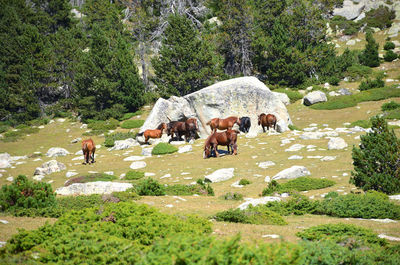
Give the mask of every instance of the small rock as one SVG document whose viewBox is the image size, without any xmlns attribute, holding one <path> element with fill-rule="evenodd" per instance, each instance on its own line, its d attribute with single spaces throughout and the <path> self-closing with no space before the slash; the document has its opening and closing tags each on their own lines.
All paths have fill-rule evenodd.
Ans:
<svg viewBox="0 0 400 265">
<path fill-rule="evenodd" d="M 264 162 L 260 162 L 258 165 L 258 167 L 265 169 L 271 166 L 274 166 L 275 164 L 274 162 L 270 161 L 266 161 Z"/>
<path fill-rule="evenodd" d="M 141 154 L 141 155 L 149 157 L 153 155 L 152 154 L 153 147 L 148 147 L 150 148 L 143 148 Z"/>
<path fill-rule="evenodd" d="M 272 234 L 268 235 L 262 235 L 263 238 L 271 238 L 275 239 L 280 238 L 280 236 L 275 234 Z"/>
<path fill-rule="evenodd" d="M 168 208 L 172 208 L 175 207 L 171 204 L 168 204 L 164 206 Z"/>
<path fill-rule="evenodd" d="M 222 168 L 224 169 L 219 169 L 213 172 L 212 174 L 208 175 L 205 176 L 205 180 L 207 180 L 213 183 L 218 182 L 225 181 L 232 178 L 234 174 L 234 168 Z"/>
<path fill-rule="evenodd" d="M 284 170 L 283 170 L 274 176 L 272 179 L 276 180 L 283 179 L 292 179 L 305 176 L 311 175 L 310 171 L 305 167 L 303 166 L 293 166 Z"/>
<path fill-rule="evenodd" d="M 5 220 L 0 220 L 0 223 L 4 224 L 8 224 L 9 222 Z"/>
<path fill-rule="evenodd" d="M 164 176 L 160 177 L 160 179 L 169 178 L 171 177 L 171 174 L 165 174 Z"/>
<path fill-rule="evenodd" d="M 72 140 L 71 143 L 76 143 L 82 141 L 82 138 L 76 138 Z"/>
<path fill-rule="evenodd" d="M 328 149 L 331 150 L 340 150 L 346 148 L 348 146 L 346 142 L 342 138 L 338 137 L 333 137 L 329 140 L 328 145 Z"/>
<path fill-rule="evenodd" d="M 265 182 L 269 183 L 271 180 L 270 176 L 266 176 L 264 179 L 264 183 Z"/>
<path fill-rule="evenodd" d="M 327 101 L 327 98 L 324 92 L 320 91 L 314 91 L 306 95 L 303 99 L 303 104 L 307 106 L 309 106 L 320 102 L 324 102 Z"/>
<path fill-rule="evenodd" d="M 117 192 L 124 191 L 134 186 L 130 183 L 123 183 L 104 181 L 96 181 L 98 182 L 78 183 L 74 183 L 66 187 L 57 188 L 56 193 L 59 195 L 81 195 L 102 194 L 110 194 L 113 192 Z"/>
<path fill-rule="evenodd" d="M 146 162 L 142 161 L 137 161 L 133 162 L 130 166 L 131 169 L 138 169 L 146 167 L 147 163 L 146 165 Z"/>
<path fill-rule="evenodd" d="M 192 151 L 192 146 L 190 145 L 184 145 L 186 146 L 179 147 L 178 153 L 184 153 Z"/>
<path fill-rule="evenodd" d="M 7 178 L 6 179 L 6 180 L 11 182 L 15 179 L 11 176 Z"/>
<path fill-rule="evenodd" d="M 46 156 L 51 157 L 65 156 L 69 154 L 70 154 L 66 149 L 57 147 L 53 147 L 51 148 L 47 151 Z"/>
<path fill-rule="evenodd" d="M 144 177 L 149 177 L 157 175 L 155 173 L 147 172 L 146 171 L 144 175 L 146 176 Z"/>
<path fill-rule="evenodd" d="M 285 152 L 292 152 L 301 150 L 304 146 L 305 145 L 299 144 L 295 144 L 291 146 L 287 149 L 285 149 Z"/>
<path fill-rule="evenodd" d="M 40 181 L 46 176 L 42 175 L 36 175 L 32 177 L 33 179 L 37 181 Z"/>
<path fill-rule="evenodd" d="M 292 160 L 298 160 L 303 159 L 303 156 L 295 155 L 291 156 L 287 159 Z"/>
<path fill-rule="evenodd" d="M 140 161 L 146 159 L 146 156 L 131 156 L 124 158 L 123 161 Z"/>
<path fill-rule="evenodd" d="M 321 161 L 332 161 L 336 159 L 336 156 L 323 156 L 325 157 L 321 158 Z"/>
<path fill-rule="evenodd" d="M 400 241 L 400 238 L 396 237 L 388 236 L 384 234 L 379 234 L 378 237 L 381 238 L 388 239 L 386 240 L 393 241 Z"/>
<path fill-rule="evenodd" d="M 63 163 L 59 162 L 56 160 L 52 160 L 42 164 L 42 166 L 35 169 L 34 175 L 47 175 L 52 173 L 61 171 L 66 169 L 66 167 Z"/>
<path fill-rule="evenodd" d="M 281 201 L 280 197 L 266 196 L 267 197 L 263 197 L 256 199 L 249 198 L 251 199 L 249 199 L 245 202 L 241 204 L 236 208 L 239 208 L 240 210 L 244 210 L 248 208 L 250 204 L 251 205 L 256 206 L 262 204 L 267 204 L 268 202 L 279 201 L 277 202 Z"/>
</svg>

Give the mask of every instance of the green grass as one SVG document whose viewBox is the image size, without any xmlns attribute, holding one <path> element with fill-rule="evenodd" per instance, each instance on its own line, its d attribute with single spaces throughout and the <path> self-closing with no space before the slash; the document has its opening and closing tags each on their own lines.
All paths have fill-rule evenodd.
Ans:
<svg viewBox="0 0 400 265">
<path fill-rule="evenodd" d="M 140 128 L 144 123 L 144 120 L 126 120 L 128 121 L 124 121 L 121 125 L 121 128 L 128 129 Z"/>
<path fill-rule="evenodd" d="M 145 172 L 137 171 L 132 171 L 132 170 L 127 172 L 124 178 L 127 180 L 137 180 L 143 178 L 145 176 L 144 173 Z"/>
<path fill-rule="evenodd" d="M 125 113 L 121 119 L 119 120 L 123 121 L 128 120 L 135 116 L 140 115 L 144 114 L 143 113 L 143 111 L 142 110 L 138 110 L 138 111 L 131 113 Z"/>
<path fill-rule="evenodd" d="M 85 176 L 81 176 L 69 179 L 64 185 L 64 186 L 68 186 L 74 183 L 83 183 L 101 181 L 111 181 L 115 179 L 116 179 L 116 177 L 112 175 L 108 175 L 103 173 L 97 173 L 93 174 L 90 174 Z"/>
<path fill-rule="evenodd" d="M 170 154 L 178 151 L 178 148 L 170 144 L 166 143 L 159 143 L 154 147 L 152 151 L 152 155 L 159 155 Z"/>
<path fill-rule="evenodd" d="M 372 125 L 370 120 L 360 120 L 353 122 L 348 126 L 346 127 L 351 128 L 357 126 L 361 127 L 366 129 L 371 127 L 371 125 Z"/>
<path fill-rule="evenodd" d="M 330 187 L 336 183 L 334 181 L 325 179 L 318 179 L 306 177 L 301 177 L 289 181 L 285 183 L 281 184 L 273 180 L 269 183 L 268 187 L 263 190 L 262 194 L 263 196 L 272 194 L 276 192 L 281 193 L 297 191 L 315 190 Z"/>
<path fill-rule="evenodd" d="M 386 114 L 385 115 L 384 117 L 387 119 L 400 119 L 400 109 L 397 109 L 390 111 Z"/>
<path fill-rule="evenodd" d="M 172 195 L 185 196 L 197 194 L 198 195 L 209 195 L 207 189 L 203 186 L 198 184 L 192 185 L 173 184 L 175 185 L 169 185 L 165 187 L 165 191 L 166 195 Z"/>
<path fill-rule="evenodd" d="M 303 96 L 300 92 L 288 89 L 289 90 L 283 89 L 276 89 L 272 91 L 275 92 L 285 93 L 289 98 L 291 103 L 293 103 L 303 98 Z"/>
<path fill-rule="evenodd" d="M 288 127 L 290 130 L 296 130 L 300 131 L 302 130 L 298 127 L 294 125 L 289 124 Z"/>
<path fill-rule="evenodd" d="M 311 108 L 317 110 L 331 110 L 352 107 L 356 106 L 359 102 L 373 101 L 377 101 L 394 97 L 400 97 L 400 89 L 395 86 L 388 86 L 381 88 L 377 88 L 359 92 L 361 93 L 345 96 L 340 96 L 331 98 L 326 102 L 324 102 L 312 105 Z"/>
<path fill-rule="evenodd" d="M 283 225 L 287 224 L 285 220 L 279 214 L 272 211 L 264 207 L 257 207 L 259 206 L 254 207 L 250 206 L 250 207 L 244 210 L 237 209 L 231 209 L 217 213 L 213 218 L 218 221 L 221 221 L 237 223 L 258 224 Z"/>
<path fill-rule="evenodd" d="M 38 128 L 33 128 L 26 125 L 20 125 L 16 127 L 17 131 L 11 130 L 8 131 L 4 133 L 4 138 L 0 139 L 4 142 L 14 142 L 24 138 L 27 134 L 32 134 L 37 133 L 41 130 Z"/>
</svg>

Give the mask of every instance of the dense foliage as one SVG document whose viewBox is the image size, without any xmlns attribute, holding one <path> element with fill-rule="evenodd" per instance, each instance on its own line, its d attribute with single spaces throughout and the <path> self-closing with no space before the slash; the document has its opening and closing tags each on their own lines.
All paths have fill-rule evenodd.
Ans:
<svg viewBox="0 0 400 265">
<path fill-rule="evenodd" d="M 144 172 L 138 171 L 134 171 L 132 170 L 127 172 L 124 178 L 127 180 L 137 180 L 143 178 L 145 176 Z"/>
<path fill-rule="evenodd" d="M 121 128 L 128 129 L 139 128 L 144 124 L 144 120 L 126 120 L 128 121 L 124 121 L 121 125 Z"/>
<path fill-rule="evenodd" d="M 291 193 L 295 191 L 300 191 L 313 190 L 320 189 L 332 186 L 336 183 L 332 180 L 322 179 L 318 179 L 306 177 L 301 177 L 289 181 L 285 183 L 279 184 L 277 181 L 273 180 L 269 183 L 267 188 L 262 191 L 262 195 L 264 196 L 272 194 L 276 192 L 279 193 Z"/>
<path fill-rule="evenodd" d="M 173 153 L 178 151 L 178 148 L 168 143 L 158 143 L 152 150 L 152 155 L 161 155 Z"/>
<path fill-rule="evenodd" d="M 389 130 L 387 123 L 383 118 L 373 117 L 371 120 L 372 125 L 371 127 L 372 131 L 366 134 L 361 136 L 361 141 L 359 147 L 353 147 L 352 154 L 354 169 L 350 182 L 364 190 L 375 190 L 386 193 L 391 194 L 400 192 L 400 141 L 396 136 L 394 132 Z"/>
<path fill-rule="evenodd" d="M 366 39 L 367 43 L 363 52 L 359 55 L 360 63 L 366 66 L 373 67 L 379 66 L 380 65 L 379 58 L 378 50 L 379 46 L 373 37 L 373 35 L 369 30 L 366 35 Z"/>
<path fill-rule="evenodd" d="M 215 220 L 220 221 L 231 222 L 236 223 L 259 224 L 285 225 L 287 224 L 285 220 L 277 213 L 265 207 L 259 206 L 253 207 L 251 204 L 247 209 L 243 210 L 238 209 L 238 208 L 220 212 L 214 216 Z"/>
</svg>

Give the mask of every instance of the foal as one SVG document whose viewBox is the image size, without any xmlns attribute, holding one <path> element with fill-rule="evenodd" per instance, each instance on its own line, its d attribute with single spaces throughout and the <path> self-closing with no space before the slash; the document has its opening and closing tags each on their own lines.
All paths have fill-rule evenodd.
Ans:
<svg viewBox="0 0 400 265">
<path fill-rule="evenodd" d="M 149 137 L 150 138 L 161 138 L 164 131 L 167 130 L 167 126 L 166 123 L 162 123 L 157 127 L 158 128 L 153 130 L 149 129 L 144 131 L 144 132 L 136 134 L 138 135 L 136 136 L 141 136 L 143 135 L 145 139 L 145 143 L 148 144 Z"/>
<path fill-rule="evenodd" d="M 96 147 L 92 139 L 90 138 L 91 139 L 83 140 L 82 143 L 82 149 L 84 157 L 84 163 L 82 164 L 93 163 L 94 163 L 94 157 L 96 149 Z M 91 161 L 88 160 L 91 159 Z"/>
</svg>

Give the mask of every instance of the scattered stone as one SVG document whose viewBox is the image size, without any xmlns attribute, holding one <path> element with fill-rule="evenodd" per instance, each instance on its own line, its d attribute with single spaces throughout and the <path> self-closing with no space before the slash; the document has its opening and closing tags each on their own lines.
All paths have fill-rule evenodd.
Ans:
<svg viewBox="0 0 400 265">
<path fill-rule="evenodd" d="M 334 137 L 330 139 L 328 143 L 328 149 L 331 150 L 340 150 L 346 148 L 348 146 L 346 142 L 342 138 L 338 137 Z"/>
<path fill-rule="evenodd" d="M 265 169 L 271 166 L 274 166 L 275 164 L 274 162 L 270 161 L 266 161 L 264 162 L 260 162 L 258 165 L 258 167 Z"/>
<path fill-rule="evenodd" d="M 327 101 L 327 98 L 324 92 L 320 91 L 315 91 L 308 93 L 303 99 L 303 104 L 307 106 L 309 106 L 320 102 L 324 102 Z"/>
<path fill-rule="evenodd" d="M 287 149 L 285 149 L 285 152 L 292 152 L 301 150 L 304 146 L 305 147 L 304 145 L 300 144 L 295 144 L 291 146 Z"/>
<path fill-rule="evenodd" d="M 179 147 L 178 153 L 184 153 L 192 151 L 192 146 L 190 145 L 184 145 L 186 146 Z"/>
<path fill-rule="evenodd" d="M 205 180 L 207 180 L 213 183 L 218 182 L 224 181 L 228 180 L 232 178 L 234 174 L 234 168 L 222 168 L 224 169 L 219 169 L 213 172 L 212 174 L 208 175 L 205 176 Z"/>
<path fill-rule="evenodd" d="M 232 185 L 231 183 L 231 187 L 241 188 L 245 186 L 241 185 L 239 185 L 239 182 L 241 181 L 238 181 L 234 182 Z"/>
<path fill-rule="evenodd" d="M 325 133 L 323 132 L 306 132 L 304 133 L 299 136 L 301 140 L 302 139 L 305 140 L 310 140 L 319 139 L 325 136 Z"/>
<path fill-rule="evenodd" d="M 393 195 L 389 196 L 389 199 L 396 200 L 400 200 L 400 195 Z"/>
<path fill-rule="evenodd" d="M 249 199 L 245 202 L 241 204 L 236 208 L 239 208 L 240 210 L 244 210 L 248 208 L 249 206 L 250 205 L 255 206 L 265 204 L 269 203 L 267 202 L 279 201 L 277 202 L 281 201 L 280 197 L 266 196 L 267 197 L 263 197 L 256 199 L 249 198 L 251 199 Z"/>
<path fill-rule="evenodd" d="M 55 121 L 62 123 L 66 121 L 66 119 L 62 118 L 60 118 Z"/>
<path fill-rule="evenodd" d="M 46 156 L 51 157 L 65 156 L 70 154 L 66 149 L 57 147 L 53 147 L 51 148 L 47 151 Z"/>
<path fill-rule="evenodd" d="M 325 157 L 321 158 L 321 161 L 332 161 L 336 159 L 336 156 L 323 156 Z"/>
<path fill-rule="evenodd" d="M 164 206 L 168 208 L 172 208 L 175 207 L 171 204 L 168 204 Z"/>
<path fill-rule="evenodd" d="M 264 183 L 265 182 L 269 183 L 271 180 L 270 176 L 266 176 L 264 179 Z"/>
<path fill-rule="evenodd" d="M 86 124 L 82 124 L 80 127 L 80 129 L 87 129 L 88 127 L 88 125 Z"/>
<path fill-rule="evenodd" d="M 146 167 L 147 163 L 146 165 L 146 162 L 142 161 L 137 161 L 133 162 L 130 166 L 131 169 L 138 169 Z"/>
<path fill-rule="evenodd" d="M 184 141 L 171 141 L 170 144 L 175 145 L 183 145 L 187 143 Z"/>
<path fill-rule="evenodd" d="M 76 138 L 72 140 L 71 143 L 77 143 L 83 140 L 82 139 L 82 138 Z"/>
<path fill-rule="evenodd" d="M 292 179 L 305 176 L 311 175 L 310 171 L 305 167 L 303 166 L 293 166 L 284 170 L 283 170 L 277 174 L 273 177 L 272 178 L 273 180 L 286 179 Z"/>
<path fill-rule="evenodd" d="M 308 128 L 304 128 L 303 131 L 307 132 L 311 132 L 316 130 L 319 128 L 315 127 L 312 127 Z"/>
<path fill-rule="evenodd" d="M 345 88 L 340 88 L 338 91 L 339 94 L 342 95 L 352 95 L 352 94 L 349 89 Z"/>
<path fill-rule="evenodd" d="M 41 167 L 37 167 L 35 170 L 34 175 L 47 175 L 55 172 L 59 172 L 66 169 L 66 167 L 63 163 L 59 162 L 56 160 L 51 160 L 43 164 L 42 165 Z"/>
<path fill-rule="evenodd" d="M 6 180 L 11 182 L 15 179 L 11 176 L 7 178 L 6 179 Z"/>
<path fill-rule="evenodd" d="M 69 178 L 78 174 L 77 172 L 68 171 L 66 174 L 66 177 Z"/>
<path fill-rule="evenodd" d="M 353 46 L 357 43 L 356 42 L 355 40 L 350 40 L 346 42 L 346 45 L 349 46 Z"/>
<path fill-rule="evenodd" d="M 295 155 L 291 156 L 287 159 L 292 160 L 298 160 L 303 159 L 303 156 Z"/>
<path fill-rule="evenodd" d="M 34 175 L 32 178 L 37 181 L 40 181 L 46 176 L 42 175 Z"/>
<path fill-rule="evenodd" d="M 57 188 L 56 193 L 59 195 L 81 195 L 102 194 L 109 194 L 115 192 L 125 191 L 134 186 L 130 183 L 123 183 L 104 181 L 96 181 L 98 182 L 78 183 L 74 183 L 66 187 Z"/>
<path fill-rule="evenodd" d="M 307 158 L 312 159 L 320 159 L 324 156 L 307 156 Z"/>
<path fill-rule="evenodd" d="M 40 129 L 46 128 L 42 125 L 37 127 L 39 128 Z"/>
<path fill-rule="evenodd" d="M 348 173 L 343 173 L 342 176 L 348 176 Z"/>
<path fill-rule="evenodd" d="M 9 222 L 5 220 L 0 220 L 0 223 L 4 224 L 8 224 Z"/>
<path fill-rule="evenodd" d="M 123 161 L 138 161 L 146 159 L 146 156 L 131 156 L 124 158 Z"/>
<path fill-rule="evenodd" d="M 144 175 L 146 176 L 144 177 L 149 177 L 157 175 L 155 173 L 147 172 L 146 171 Z"/>
<path fill-rule="evenodd" d="M 5 246 L 7 242 L 1 241 L 0 242 L 0 248 L 4 247 Z"/>
<path fill-rule="evenodd" d="M 275 234 L 271 234 L 267 235 L 262 235 L 263 238 L 271 238 L 275 239 L 280 238 L 280 236 Z"/>
<path fill-rule="evenodd" d="M 114 172 L 112 171 L 105 171 L 104 174 L 110 175 L 114 175 Z"/>
<path fill-rule="evenodd" d="M 379 234 L 378 237 L 381 238 L 386 239 L 390 241 L 400 241 L 400 238 L 391 236 L 388 236 L 384 234 Z"/>
<path fill-rule="evenodd" d="M 153 147 L 148 147 L 150 148 L 143 148 L 141 154 L 141 155 L 149 157 L 153 155 L 152 154 Z"/>
<path fill-rule="evenodd" d="M 122 150 L 130 148 L 136 146 L 140 145 L 139 144 L 137 141 L 132 138 L 127 138 L 129 139 L 122 140 L 118 140 L 114 142 L 114 146 L 108 149 L 108 151 L 118 150 Z"/>
<path fill-rule="evenodd" d="M 164 176 L 160 177 L 160 179 L 169 178 L 171 177 L 171 174 L 165 174 Z"/>
</svg>

